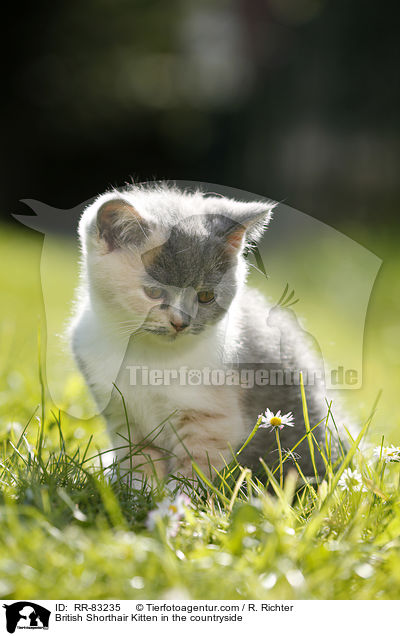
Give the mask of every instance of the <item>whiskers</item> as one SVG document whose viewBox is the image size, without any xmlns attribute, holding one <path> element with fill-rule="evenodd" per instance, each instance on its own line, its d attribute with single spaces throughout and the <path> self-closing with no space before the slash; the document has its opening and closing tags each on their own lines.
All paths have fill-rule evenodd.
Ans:
<svg viewBox="0 0 400 636">
<path fill-rule="evenodd" d="M 108 327 L 109 331 L 114 335 L 120 336 L 124 338 L 128 338 L 133 335 L 138 335 L 144 331 L 144 320 L 140 321 L 131 319 L 133 320 L 117 321 L 119 322 L 109 324 Z"/>
<path fill-rule="evenodd" d="M 157 335 L 166 335 L 170 334 L 170 329 L 161 323 L 155 322 L 146 322 L 146 319 L 140 320 L 130 319 L 132 320 L 125 320 L 112 323 L 108 325 L 109 332 L 122 338 L 127 340 L 134 335 L 135 339 L 136 339 L 150 333 Z"/>
</svg>

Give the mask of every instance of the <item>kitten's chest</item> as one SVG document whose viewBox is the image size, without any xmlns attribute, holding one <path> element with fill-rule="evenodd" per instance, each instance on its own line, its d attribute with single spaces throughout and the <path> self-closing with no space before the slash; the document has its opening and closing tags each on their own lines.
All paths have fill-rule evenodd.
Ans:
<svg viewBox="0 0 400 636">
<path fill-rule="evenodd" d="M 128 411 L 136 423 L 144 433 L 153 430 L 164 420 L 174 413 L 189 410 L 201 410 L 213 408 L 214 396 L 215 391 L 207 381 L 207 370 L 218 369 L 222 366 L 217 346 L 205 345 L 187 350 L 160 352 L 138 346 L 132 341 L 129 346 L 119 373 L 117 385 L 124 397 Z"/>
</svg>

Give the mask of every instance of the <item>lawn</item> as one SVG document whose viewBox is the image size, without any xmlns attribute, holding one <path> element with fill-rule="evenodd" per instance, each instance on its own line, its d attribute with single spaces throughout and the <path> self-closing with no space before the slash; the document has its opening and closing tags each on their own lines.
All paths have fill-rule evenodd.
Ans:
<svg viewBox="0 0 400 636">
<path fill-rule="evenodd" d="M 46 245 L 40 280 L 41 236 L 35 232 L 3 226 L 0 235 L 2 262 L 0 277 L 1 300 L 0 319 L 1 361 L 0 380 L 0 518 L 0 597 L 5 599 L 178 598 L 207 599 L 388 599 L 400 596 L 400 530 L 399 463 L 372 454 L 373 447 L 399 443 L 397 402 L 400 350 L 398 315 L 400 301 L 396 238 L 365 231 L 365 240 L 384 261 L 376 281 L 365 324 L 362 388 L 336 393 L 359 422 L 360 438 L 347 440 L 349 449 L 334 467 L 329 459 L 329 446 L 318 449 L 310 431 L 307 438 L 326 459 L 327 474 L 318 484 L 305 481 L 293 468 L 281 489 L 279 470 L 265 472 L 268 488 L 236 464 L 212 484 L 204 480 L 192 487 L 184 483 L 185 496 L 178 497 L 161 483 L 135 490 L 115 477 L 111 482 L 101 467 L 101 451 L 110 447 L 102 419 L 95 415 L 80 378 L 57 343 L 63 331 L 77 275 L 76 250 L 68 238 L 53 237 Z M 332 273 L 336 266 L 334 251 L 316 244 L 289 248 L 300 278 L 305 278 L 306 252 L 318 261 L 320 281 L 331 281 L 329 289 L 295 285 L 307 322 L 322 342 L 336 324 L 337 346 L 350 356 L 359 327 L 342 307 L 335 306 Z M 250 281 L 272 295 L 278 295 L 282 283 L 274 278 L 276 254 L 272 252 L 265 265 L 271 276 L 267 282 L 254 271 Z M 349 467 L 356 472 L 356 479 L 345 482 Z M 306 434 L 306 422 L 298 422 L 299 436 Z M 331 325 L 326 321 L 322 306 L 333 316 Z M 291 282 L 289 268 L 281 275 Z"/>
</svg>

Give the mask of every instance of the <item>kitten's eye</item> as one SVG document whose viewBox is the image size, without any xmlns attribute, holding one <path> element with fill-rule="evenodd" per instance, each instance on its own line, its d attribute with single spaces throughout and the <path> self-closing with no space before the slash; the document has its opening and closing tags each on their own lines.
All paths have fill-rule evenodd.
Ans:
<svg viewBox="0 0 400 636">
<path fill-rule="evenodd" d="M 143 288 L 147 296 L 152 299 L 160 299 L 163 295 L 163 291 L 161 288 L 155 287 L 144 286 Z"/>
<path fill-rule="evenodd" d="M 205 290 L 207 291 L 201 291 L 197 294 L 199 302 L 203 304 L 208 304 L 214 301 L 215 299 L 214 292 L 210 290 Z"/>
</svg>

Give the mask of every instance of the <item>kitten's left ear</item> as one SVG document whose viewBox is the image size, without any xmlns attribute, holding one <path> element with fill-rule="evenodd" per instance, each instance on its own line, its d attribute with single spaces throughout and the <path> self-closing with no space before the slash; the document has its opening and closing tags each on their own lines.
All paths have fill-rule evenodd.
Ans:
<svg viewBox="0 0 400 636">
<path fill-rule="evenodd" d="M 125 243 L 131 242 L 139 245 L 147 236 L 147 224 L 135 208 L 128 202 L 121 198 L 114 198 L 104 202 L 97 211 L 97 230 L 99 239 L 104 240 L 110 251 Z"/>
<path fill-rule="evenodd" d="M 272 210 L 277 204 L 273 202 L 251 202 L 249 203 L 240 203 L 235 211 L 235 220 L 234 225 L 226 235 L 227 246 L 230 252 L 234 253 L 242 249 L 248 243 L 252 243 L 256 242 L 260 239 L 267 227 L 272 217 Z"/>
</svg>

